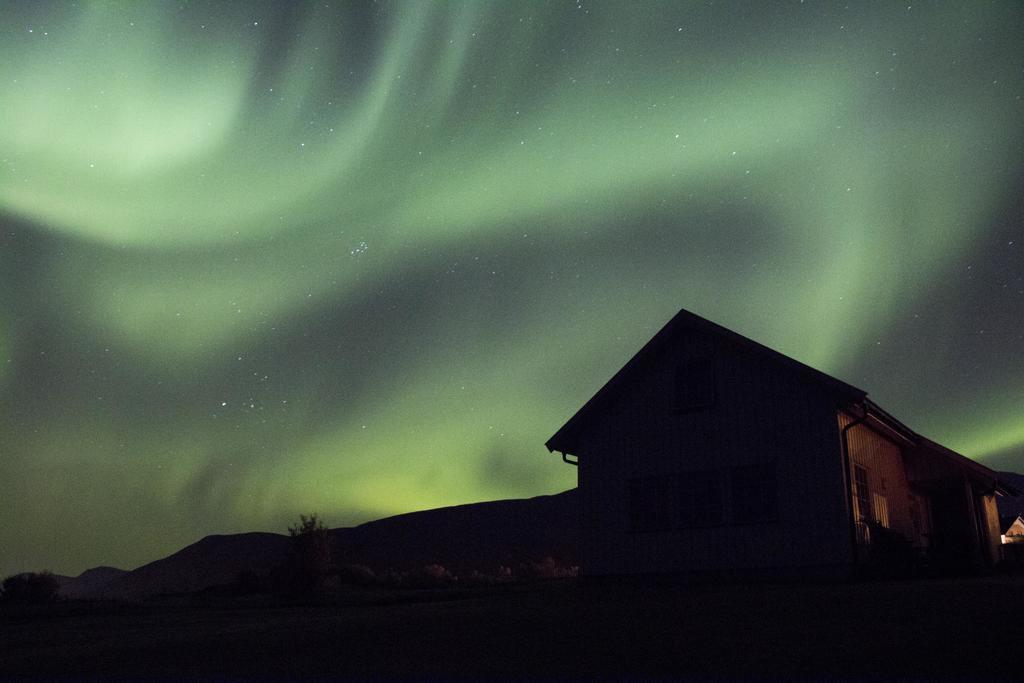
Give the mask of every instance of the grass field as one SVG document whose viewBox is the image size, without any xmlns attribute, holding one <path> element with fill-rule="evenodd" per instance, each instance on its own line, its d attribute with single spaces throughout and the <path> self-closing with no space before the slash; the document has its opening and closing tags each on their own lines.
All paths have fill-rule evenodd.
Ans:
<svg viewBox="0 0 1024 683">
<path fill-rule="evenodd" d="M 166 599 L 138 605 L 67 603 L 41 608 L 0 610 L 0 679 L 23 678 L 219 679 L 374 678 L 510 679 L 680 678 L 713 679 L 908 679 L 1011 680 L 1024 678 L 1024 666 L 1015 654 L 1024 631 L 1019 624 L 1024 601 L 1024 577 L 993 577 L 972 579 L 801 586 L 783 585 L 701 587 L 596 585 L 565 580 L 487 589 L 444 591 L 355 591 L 347 598 L 331 605 L 275 605 L 263 598 Z"/>
</svg>

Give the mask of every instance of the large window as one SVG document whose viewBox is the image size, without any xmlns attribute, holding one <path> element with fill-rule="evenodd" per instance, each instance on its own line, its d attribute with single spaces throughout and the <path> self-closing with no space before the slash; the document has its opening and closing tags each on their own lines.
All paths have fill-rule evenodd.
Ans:
<svg viewBox="0 0 1024 683">
<path fill-rule="evenodd" d="M 733 521 L 739 523 L 749 523 L 778 519 L 778 490 L 775 460 L 752 465 L 731 468 L 731 486 Z"/>
<path fill-rule="evenodd" d="M 683 527 L 708 526 L 722 524 L 722 497 L 719 471 L 695 471 L 682 473 L 678 478 L 679 490 L 679 525 Z"/>
<path fill-rule="evenodd" d="M 674 379 L 674 409 L 679 412 L 692 412 L 709 408 L 715 403 L 715 388 L 714 365 L 711 357 L 702 357 L 686 360 L 677 366 Z"/>
<path fill-rule="evenodd" d="M 692 527 L 720 525 L 723 521 L 721 484 L 719 471 L 685 471 L 677 475 L 666 475 L 636 478 L 629 481 L 629 505 L 630 525 L 631 531 L 662 531 L 682 527 Z"/>
<path fill-rule="evenodd" d="M 731 518 L 726 519 L 723 491 L 723 470 L 686 471 L 678 474 L 633 478 L 628 481 L 629 528 L 634 532 L 650 532 L 684 528 L 719 526 L 725 523 L 755 523 L 776 521 L 779 517 L 779 507 L 776 460 L 768 462 L 731 468 L 728 472 L 731 489 Z"/>
</svg>

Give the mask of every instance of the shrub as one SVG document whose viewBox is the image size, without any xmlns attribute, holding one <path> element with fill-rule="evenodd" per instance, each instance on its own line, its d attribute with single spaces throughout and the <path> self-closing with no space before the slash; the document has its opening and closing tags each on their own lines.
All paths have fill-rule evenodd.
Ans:
<svg viewBox="0 0 1024 683">
<path fill-rule="evenodd" d="M 465 586 L 492 586 L 514 582 L 516 577 L 511 567 L 502 565 L 490 571 L 482 571 L 478 569 L 473 569 L 467 573 L 458 576 L 459 584 Z"/>
<path fill-rule="evenodd" d="M 3 580 L 0 590 L 0 599 L 7 603 L 14 604 L 45 604 L 55 600 L 59 590 L 59 582 L 48 570 L 41 573 L 26 573 L 10 576 Z"/>
<path fill-rule="evenodd" d="M 871 522 L 869 526 L 871 540 L 868 570 L 872 573 L 881 576 L 904 576 L 912 574 L 917 562 L 916 554 L 909 540 L 903 535 L 876 522 Z"/>
<path fill-rule="evenodd" d="M 437 564 L 432 564 L 408 571 L 389 570 L 381 578 L 382 582 L 388 586 L 398 588 L 437 588 L 450 586 L 456 582 L 457 578 L 441 565 Z"/>
<path fill-rule="evenodd" d="M 428 583 L 435 583 L 444 584 L 452 582 L 454 579 L 453 575 L 443 566 L 439 564 L 431 564 L 423 567 L 415 574 Z"/>
<path fill-rule="evenodd" d="M 578 567 L 563 564 L 551 556 L 547 556 L 538 562 L 530 562 L 520 565 L 517 575 L 521 578 L 528 579 L 541 579 L 574 577 L 578 575 Z"/>
</svg>

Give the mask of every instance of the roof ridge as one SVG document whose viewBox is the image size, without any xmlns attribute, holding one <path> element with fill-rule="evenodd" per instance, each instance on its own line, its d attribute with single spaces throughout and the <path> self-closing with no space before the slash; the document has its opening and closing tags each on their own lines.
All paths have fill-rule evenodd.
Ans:
<svg viewBox="0 0 1024 683">
<path fill-rule="evenodd" d="M 621 367 L 545 444 L 549 451 L 571 452 L 567 442 L 584 419 L 594 410 L 598 403 L 605 401 L 631 371 L 667 339 L 687 325 L 693 326 L 724 338 L 729 341 L 762 354 L 826 386 L 850 400 L 861 400 L 867 396 L 867 392 L 801 362 L 685 309 L 681 309 Z"/>
</svg>

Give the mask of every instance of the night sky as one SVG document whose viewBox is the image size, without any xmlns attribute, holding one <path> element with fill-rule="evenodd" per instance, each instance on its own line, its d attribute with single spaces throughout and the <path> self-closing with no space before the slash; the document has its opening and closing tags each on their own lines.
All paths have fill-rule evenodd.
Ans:
<svg viewBox="0 0 1024 683">
<path fill-rule="evenodd" d="M 626 2 L 309 3 L 79 3 L 27 1 L 0 4 L 0 574 L 46 568 L 71 575 L 98 563 L 132 568 L 212 533 L 286 529 L 300 512 L 319 511 L 333 527 L 427 507 L 561 491 L 574 485 L 577 472 L 546 452 L 543 442 L 682 306 L 866 390 L 907 425 L 993 467 L 1024 470 L 1024 100 L 1024 7 L 1020 3 Z"/>
</svg>

